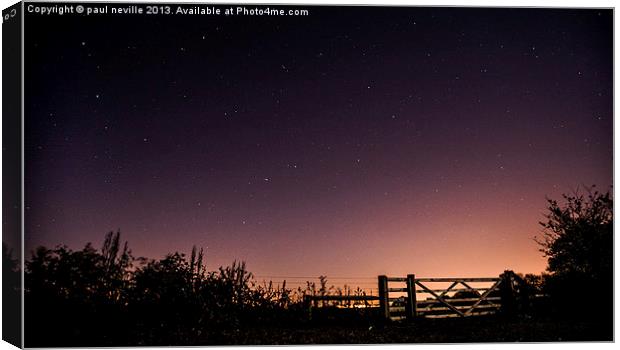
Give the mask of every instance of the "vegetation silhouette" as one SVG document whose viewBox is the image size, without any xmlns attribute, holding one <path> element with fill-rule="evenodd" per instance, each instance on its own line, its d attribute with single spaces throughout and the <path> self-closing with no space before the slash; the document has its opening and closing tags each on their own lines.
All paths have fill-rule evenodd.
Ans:
<svg viewBox="0 0 620 350">
<path fill-rule="evenodd" d="M 410 325 L 387 327 L 379 311 L 374 308 L 351 306 L 369 306 L 367 301 L 314 301 L 311 316 L 304 296 L 347 295 L 366 295 L 360 288 L 330 286 L 326 276 L 320 276 L 318 283 L 307 281 L 305 287 L 288 288 L 285 280 L 280 283 L 268 282 L 257 283 L 243 262 L 234 261 L 231 265 L 211 271 L 207 269 L 203 250 L 193 247 L 189 257 L 177 252 L 158 260 L 135 257 L 118 232 L 108 232 L 100 249 L 96 249 L 89 243 L 81 250 L 72 250 L 62 244 L 53 249 L 38 247 L 25 263 L 25 347 L 173 345 L 355 343 L 487 341 L 611 340 L 613 336 L 613 244 L 613 201 L 609 192 L 603 194 L 588 188 L 587 194 L 564 195 L 565 204 L 550 200 L 542 237 L 537 239 L 543 252 L 549 259 L 548 273 L 541 275 L 515 275 L 517 292 L 512 305 L 502 305 L 503 312 L 489 322 L 480 317 L 476 320 L 418 320 Z M 19 293 L 19 264 L 3 246 L 3 273 L 16 281 L 13 291 Z M 449 299 L 455 300 L 480 296 L 478 292 L 460 291 Z M 501 296 L 515 291 L 504 288 L 489 296 Z M 597 295 L 584 304 L 579 301 L 588 295 L 588 290 Z M 486 330 L 475 334 L 476 324 Z"/>
<path fill-rule="evenodd" d="M 546 220 L 539 223 L 543 228 L 543 236 L 536 238 L 542 252 L 548 259 L 547 273 L 530 282 L 531 285 L 538 285 L 550 298 L 552 311 L 566 317 L 580 318 L 587 317 L 608 320 L 611 327 L 613 316 L 613 200 L 610 191 L 603 193 L 596 190 L 596 185 L 583 190 L 577 189 L 570 195 L 563 194 L 563 203 L 548 198 L 548 212 L 545 216 Z M 596 298 L 588 298 L 588 307 L 580 307 L 577 301 L 590 295 L 596 295 Z"/>
<path fill-rule="evenodd" d="M 273 282 L 257 284 L 243 262 L 233 262 L 231 266 L 221 267 L 216 271 L 207 271 L 203 250 L 194 247 L 189 258 L 180 253 L 172 253 L 159 260 L 133 257 L 127 242 L 121 243 L 120 232 L 111 232 L 106 235 L 101 249 L 97 250 L 89 242 L 82 250 L 74 251 L 65 246 L 59 246 L 54 249 L 39 247 L 25 264 L 25 309 L 26 319 L 25 338 L 27 347 L 62 346 L 196 345 L 201 344 L 227 344 L 243 329 L 260 327 L 303 326 L 307 321 L 307 309 L 303 303 L 304 295 L 324 295 L 329 292 L 363 294 L 362 290 L 328 288 L 326 277 L 321 276 L 319 289 L 314 283 L 307 282 L 307 287 L 293 290 L 286 287 L 286 280 L 275 286 Z M 337 305 L 338 301 L 324 304 L 326 310 Z M 365 311 L 355 310 L 359 315 Z M 320 315 L 313 315 L 320 321 Z"/>
</svg>

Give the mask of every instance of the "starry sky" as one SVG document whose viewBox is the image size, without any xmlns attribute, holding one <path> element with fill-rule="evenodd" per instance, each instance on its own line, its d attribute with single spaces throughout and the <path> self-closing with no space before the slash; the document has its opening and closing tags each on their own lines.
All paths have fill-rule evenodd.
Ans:
<svg viewBox="0 0 620 350">
<path fill-rule="evenodd" d="M 77 250 L 89 241 L 99 247 L 106 232 L 119 229 L 136 255 L 159 259 L 169 252 L 189 252 L 193 245 L 204 246 L 209 270 L 242 259 L 257 276 L 363 276 L 415 274 L 419 276 L 494 276 L 505 270 L 540 273 L 547 265 L 532 237 L 539 235 L 547 197 L 557 198 L 579 186 L 595 184 L 604 191 L 613 185 L 612 10 L 439 8 L 307 7 L 310 16 L 299 17 L 67 16 L 26 16 L 25 118 L 26 194 L 26 253 L 38 246 L 64 244 Z"/>
</svg>

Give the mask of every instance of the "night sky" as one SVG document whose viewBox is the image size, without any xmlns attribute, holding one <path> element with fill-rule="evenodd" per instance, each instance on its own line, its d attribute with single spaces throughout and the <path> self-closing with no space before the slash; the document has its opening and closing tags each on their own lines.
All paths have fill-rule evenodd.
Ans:
<svg viewBox="0 0 620 350">
<path fill-rule="evenodd" d="M 308 17 L 130 17 L 26 16 L 25 124 L 26 186 L 26 258 L 35 246 L 65 244 L 77 250 L 90 241 L 99 248 L 106 232 L 119 229 L 136 255 L 157 258 L 171 251 L 189 252 L 193 245 L 204 246 L 209 270 L 242 259 L 257 276 L 363 276 L 415 274 L 419 276 L 494 276 L 506 269 L 539 273 L 547 266 L 532 237 L 539 235 L 547 197 L 557 198 L 581 185 L 596 185 L 604 191 L 613 184 L 612 10 L 302 7 L 311 11 Z"/>
</svg>

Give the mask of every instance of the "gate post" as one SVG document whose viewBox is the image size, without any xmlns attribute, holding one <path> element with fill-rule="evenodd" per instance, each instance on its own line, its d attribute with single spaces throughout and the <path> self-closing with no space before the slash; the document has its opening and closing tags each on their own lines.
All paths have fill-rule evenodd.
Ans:
<svg viewBox="0 0 620 350">
<path fill-rule="evenodd" d="M 415 276 L 414 274 L 408 274 L 406 283 L 407 287 L 407 293 L 406 314 L 407 318 L 411 320 L 415 319 L 417 316 L 417 299 L 416 295 Z"/>
<path fill-rule="evenodd" d="M 384 318 L 389 319 L 390 317 L 389 307 L 388 290 L 388 281 L 387 276 L 381 274 L 378 278 L 379 297 L 380 301 L 380 306 L 382 314 Z"/>
<path fill-rule="evenodd" d="M 501 308 L 504 315 L 510 316 L 514 316 L 515 313 L 516 301 L 513 284 L 513 271 L 506 270 L 500 277 L 502 281 L 500 286 L 501 296 Z"/>
</svg>

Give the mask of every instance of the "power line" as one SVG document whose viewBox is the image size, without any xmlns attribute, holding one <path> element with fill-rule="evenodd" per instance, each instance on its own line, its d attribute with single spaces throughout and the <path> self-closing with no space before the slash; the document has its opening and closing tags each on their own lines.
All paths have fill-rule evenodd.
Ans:
<svg viewBox="0 0 620 350">
<path fill-rule="evenodd" d="M 256 278 L 266 278 L 291 279 L 319 279 L 319 276 L 273 276 L 263 275 L 253 276 Z M 363 279 L 368 280 L 370 279 L 375 280 L 378 278 L 376 277 L 341 277 L 343 276 L 335 277 L 325 276 L 327 280 L 337 279 L 340 280 L 361 280 Z"/>
<path fill-rule="evenodd" d="M 261 279 L 256 279 L 254 280 L 261 281 L 269 281 L 278 282 L 285 281 L 295 283 L 304 283 L 308 282 L 313 283 L 317 283 L 321 282 L 316 280 L 296 279 L 273 279 L 259 278 Z M 337 280 L 333 281 L 327 280 L 328 283 L 357 283 L 372 284 L 376 284 L 378 283 L 374 281 L 370 281 L 348 280 Z"/>
</svg>

